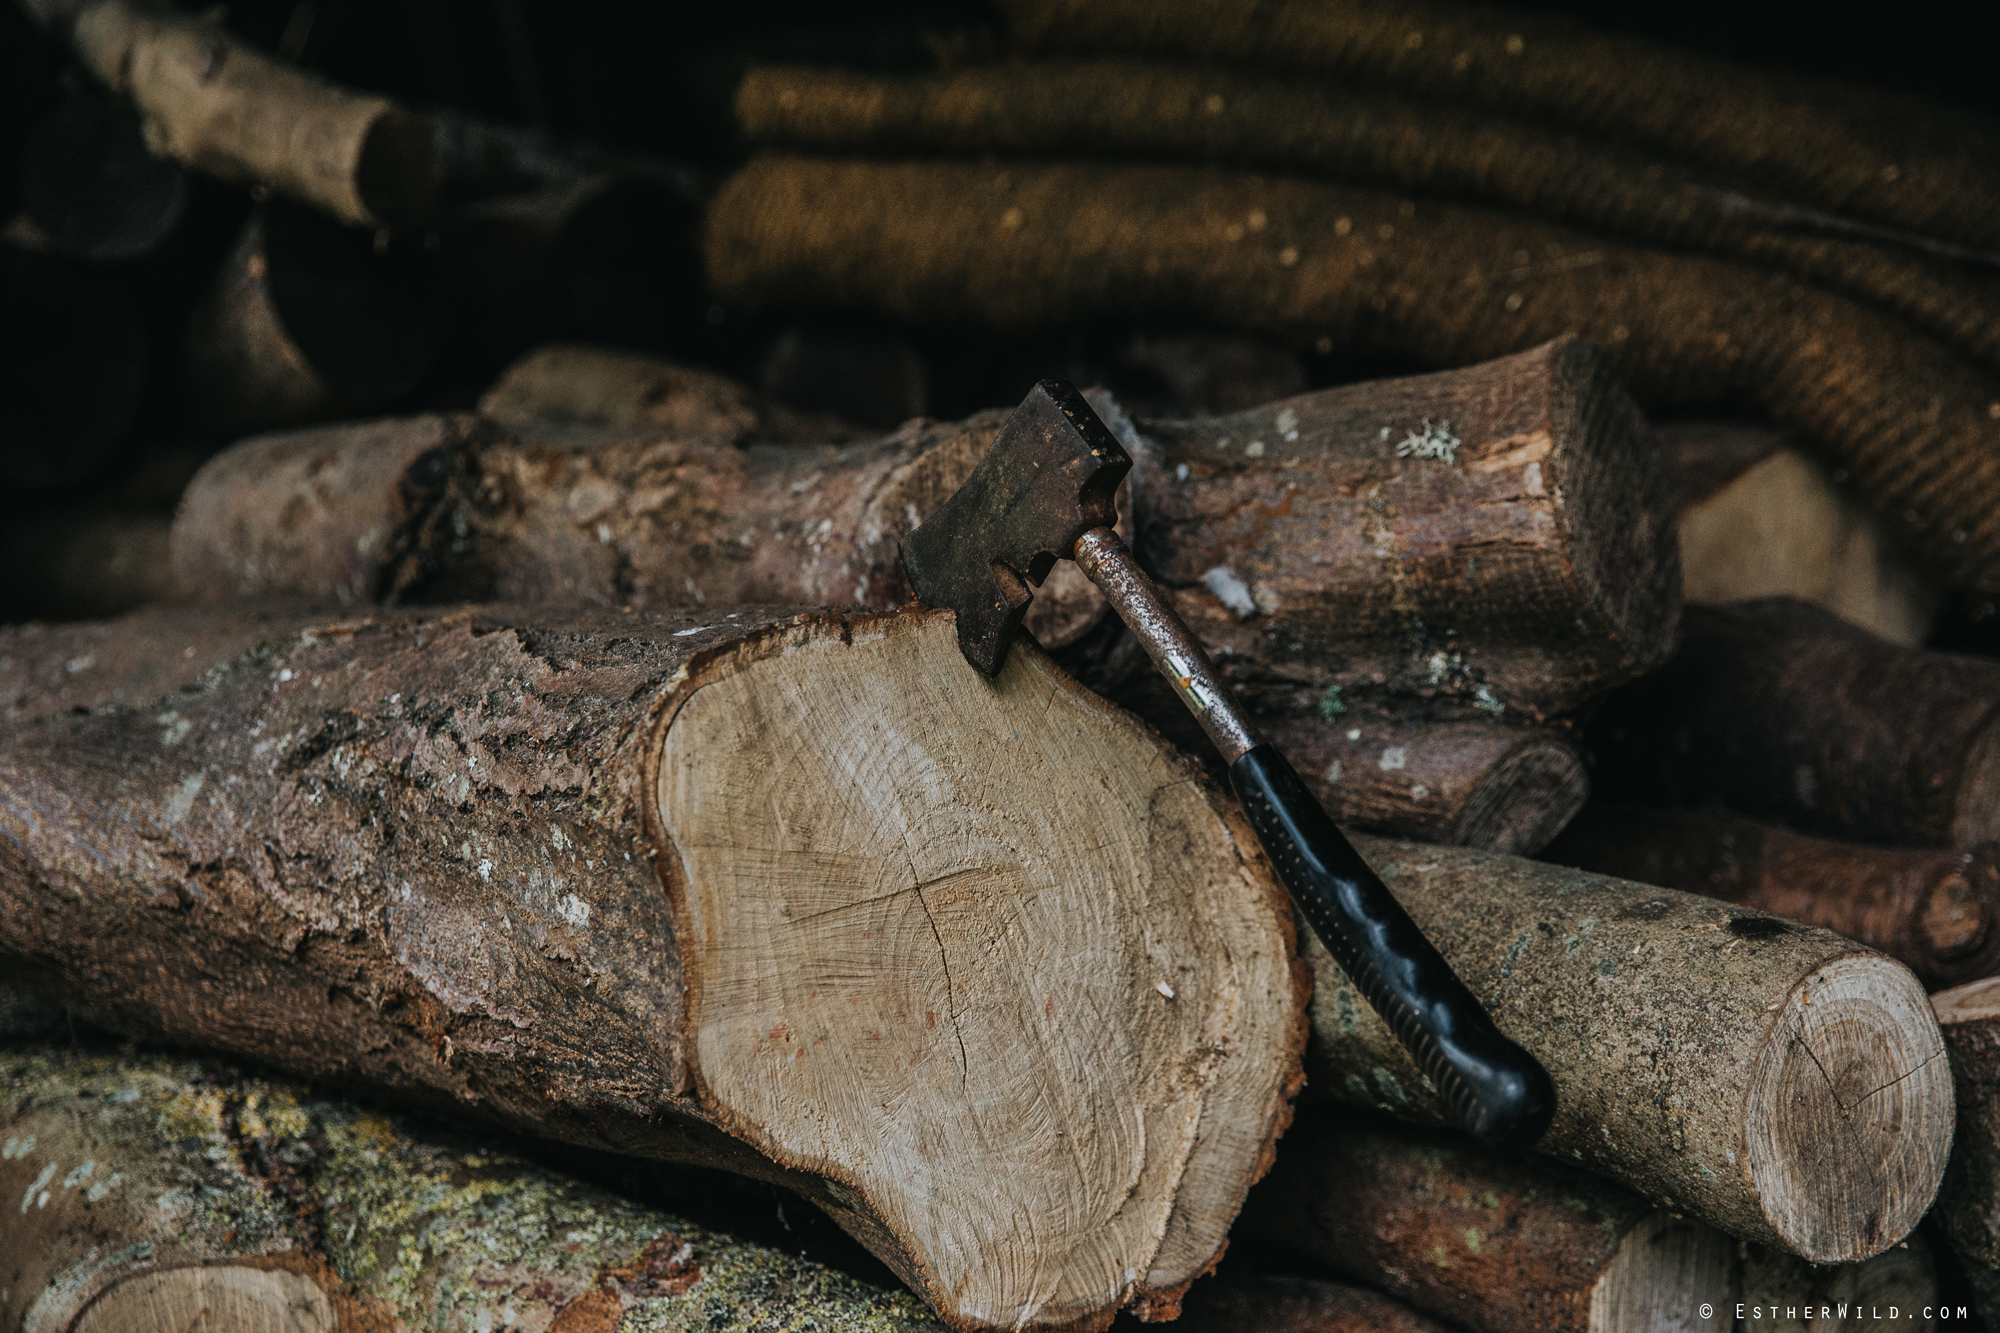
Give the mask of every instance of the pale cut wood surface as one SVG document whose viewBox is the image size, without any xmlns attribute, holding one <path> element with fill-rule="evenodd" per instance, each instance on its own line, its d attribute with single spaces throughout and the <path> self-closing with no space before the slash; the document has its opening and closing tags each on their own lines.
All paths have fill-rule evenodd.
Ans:
<svg viewBox="0 0 2000 1333">
<path fill-rule="evenodd" d="M 1908 1236 L 1935 1197 L 1953 1135 L 1952 1081 L 1928 998 L 1908 969 L 1842 936 L 1691 895 L 1489 853 L 1357 837 L 1357 846 L 1507 1033 L 1539 1057 L 1555 1079 L 1560 1106 L 1540 1150 L 1626 1183 L 1667 1209 L 1697 1216 L 1736 1236 L 1780 1246 L 1818 1263 L 1854 1262 L 1879 1253 Z M 1310 1086 L 1317 1091 L 1432 1125 L 1450 1121 L 1420 1072 L 1310 933 L 1302 941 L 1316 972 Z"/>
<path fill-rule="evenodd" d="M 493 607 L 348 615 L 296 608 L 203 626 L 156 614 L 106 628 L 0 634 L 0 671 L 16 718 L 0 736 L 0 960 L 112 1030 L 225 1050 L 588 1146 L 719 1165 L 793 1186 L 825 1208 L 961 1328 L 1101 1327 L 1122 1304 L 1163 1315 L 1211 1260 L 1287 1116 L 1305 1033 L 1291 913 L 1239 818 L 1191 764 L 1024 645 L 992 683 L 963 662 L 949 615 L 632 614 Z"/>
</svg>

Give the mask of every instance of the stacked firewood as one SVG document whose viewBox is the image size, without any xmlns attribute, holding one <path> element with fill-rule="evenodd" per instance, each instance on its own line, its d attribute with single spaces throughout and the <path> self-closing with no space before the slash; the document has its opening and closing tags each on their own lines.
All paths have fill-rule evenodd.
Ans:
<svg viewBox="0 0 2000 1333">
<path fill-rule="evenodd" d="M 75 65 L 8 234 L 7 299 L 49 316 L 5 373 L 30 405 L 0 461 L 35 497 L 76 497 L 156 408 L 179 434 L 101 502 L 9 524 L 10 606 L 52 614 L 0 628 L 0 1333 L 222 1323 L 314 1327 L 1102 1329 L 1123 1311 L 1205 1329 L 1465 1331 L 1856 1328 L 2000 1316 L 2000 662 L 1924 647 L 1993 565 L 1988 437 L 1979 285 L 1950 288 L 1937 244 L 1989 244 L 1938 153 L 1913 162 L 1935 216 L 1848 181 L 1859 239 L 1791 198 L 1729 203 L 1723 157 L 1660 182 L 1642 155 L 1583 143 L 1579 180 L 1537 187 L 1527 124 L 1410 99 L 1445 69 L 1361 5 L 1345 39 L 1274 5 L 1289 43 L 1169 4 L 1128 29 L 1051 0 L 1009 6 L 1031 62 L 901 81 L 765 70 L 741 85 L 744 128 L 761 141 L 855 156 L 763 158 L 723 187 L 707 217 L 708 290 L 694 271 L 702 182 L 671 165 L 353 91 L 147 0 L 28 0 L 37 29 Z M 1203 736 L 1094 585 L 1064 563 L 1034 592 L 1025 643 L 990 682 L 964 661 L 951 613 L 917 604 L 898 551 L 986 456 L 1008 408 L 927 416 L 922 321 L 1157 314 L 1150 291 L 1222 328 L 1173 340 L 1135 335 L 1121 378 L 1086 395 L 1132 457 L 1117 526 L 1252 714 L 1505 1032 L 1549 1069 L 1560 1108 L 1533 1153 L 1481 1148 L 1286 898 Z M 753 303 L 870 307 L 905 332 L 819 341 L 806 322 L 767 347 L 759 380 L 615 348 L 637 293 L 718 329 Z M 182 297 L 163 391 L 156 328 L 92 268 L 185 250 L 201 180 L 255 187 Z M 1564 220 L 1507 223 L 1301 175 L 1370 166 L 1400 186 L 1473 173 L 1472 158 L 1404 159 L 1388 141 L 1421 131 L 1514 164 L 1479 187 Z M 1508 114 L 1563 112 L 1520 41 L 1433 14 Z M 1450 368 L 1309 389 L 1297 347 L 1338 336 Z M 1191 166 L 881 162 L 883 152 L 1051 154 L 1084 132 Z M 1782 429 L 1722 418 L 1651 425 L 1633 397 L 1713 408 L 1686 380 L 1716 365 Z M 1409 87 L 1337 104 L 1298 71 L 1375 60 Z M 1759 300 L 1782 291 L 1832 332 L 1794 357 Z M 779 1190 L 837 1223 L 796 1255 Z M 1671 322 L 1736 285 L 1708 342 Z M 1561 227 L 1629 232 L 1593 251 Z M 1332 132 L 1394 112 L 1377 141 Z M 54 170 L 65 144 L 103 175 Z M 1668 204 L 1625 207 L 1638 179 Z"/>
</svg>

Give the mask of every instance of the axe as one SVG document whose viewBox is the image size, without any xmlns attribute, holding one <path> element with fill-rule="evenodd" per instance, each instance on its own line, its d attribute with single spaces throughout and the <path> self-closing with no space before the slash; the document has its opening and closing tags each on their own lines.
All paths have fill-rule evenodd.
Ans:
<svg viewBox="0 0 2000 1333">
<path fill-rule="evenodd" d="M 923 604 L 955 610 L 959 643 L 970 664 L 989 677 L 998 672 L 1033 594 L 1060 558 L 1074 559 L 1129 626 L 1228 763 L 1232 784 L 1261 843 L 1311 928 L 1412 1055 L 1466 1130 L 1489 1145 L 1524 1148 L 1540 1138 L 1555 1113 L 1551 1078 L 1533 1056 L 1504 1035 L 1279 754 L 1259 739 L 1218 678 L 1206 654 L 1114 531 L 1116 490 L 1132 460 L 1074 387 L 1063 381 L 1043 380 L 1003 425 L 990 451 L 961 488 L 900 544 L 910 581 Z"/>
</svg>

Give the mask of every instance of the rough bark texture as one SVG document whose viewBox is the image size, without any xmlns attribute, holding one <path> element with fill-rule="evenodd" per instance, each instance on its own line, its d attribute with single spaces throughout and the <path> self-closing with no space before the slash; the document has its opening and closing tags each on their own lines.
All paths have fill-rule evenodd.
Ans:
<svg viewBox="0 0 2000 1333">
<path fill-rule="evenodd" d="M 1178 1333 L 1317 1333 L 1452 1333 L 1452 1329 L 1378 1292 L 1334 1282 L 1275 1275 L 1226 1277 L 1198 1285 L 1185 1303 L 1182 1317 L 1175 1327 Z"/>
<path fill-rule="evenodd" d="M 1678 525 L 1685 601 L 1715 605 L 1782 595 L 1813 603 L 1894 643 L 1915 647 L 1926 638 L 1944 601 L 1944 589 L 1921 571 L 1890 535 L 1883 522 L 1836 482 L 1833 474 L 1817 460 L 1785 444 L 1777 432 L 1729 423 L 1699 422 L 1658 429 L 1670 475 L 1684 497 Z M 1703 465 L 1756 450 L 1740 471 L 1704 482 Z"/>
<path fill-rule="evenodd" d="M 46 25 L 67 35 L 78 60 L 110 89 L 131 99 L 145 118 L 148 139 L 157 152 L 224 179 L 262 184 L 324 210 L 348 225 L 372 227 L 421 221 L 435 205 L 440 173 L 427 125 L 388 99 L 339 88 L 230 38 L 215 17 L 199 17 L 143 0 L 29 0 L 28 9 Z"/>
<path fill-rule="evenodd" d="M 1810 832 L 1865 841 L 1969 849 L 2000 836 L 2000 732 L 1992 724 L 2000 704 L 2000 663 L 1889 644 L 1821 609 L 1784 598 L 1725 607 L 1689 609 L 1683 646 L 1673 665 L 1617 696 L 1592 725 L 1599 790 L 1609 797 L 1691 806 L 1713 801 Z"/>
<path fill-rule="evenodd" d="M 1840 936 L 1708 899 L 1489 853 L 1357 837 L 1356 845 L 1507 1033 L 1539 1057 L 1555 1079 L 1559 1110 L 1540 1150 L 1623 1182 L 1669 1210 L 1694 1215 L 1741 1238 L 1779 1245 L 1816 1263 L 1857 1262 L 1902 1241 L 1925 1213 L 1937 1189 L 1953 1133 L 1952 1083 L 1925 992 L 1903 966 Z M 1316 973 L 1309 1075 L 1317 1092 L 1433 1126 L 1451 1122 L 1421 1073 L 1316 940 L 1303 941 Z"/>
<path fill-rule="evenodd" d="M 1584 344 L 1570 339 L 1468 370 L 1322 391 L 1231 417 L 1130 428 L 1107 398 L 1097 402 L 1136 457 L 1130 497 L 1135 549 L 1258 707 L 1310 711 L 1333 686 L 1350 695 L 1417 694 L 1438 714 L 1472 718 L 1561 712 L 1665 659 L 1680 608 L 1672 517 L 1636 413 Z M 401 585 L 412 599 L 484 598 L 607 605 L 726 604 L 770 600 L 898 605 L 908 597 L 896 543 L 970 474 L 1004 417 L 995 411 L 952 425 L 911 425 L 887 441 L 844 449 L 732 449 L 645 433 L 490 442 L 475 449 L 470 494 L 452 499 L 421 577 Z M 203 493 L 236 484 L 221 462 L 195 481 L 176 543 L 244 571 L 220 586 L 279 593 L 295 586 L 260 571 L 258 549 L 275 538 L 260 530 L 216 532 L 195 509 Z M 1107 614 L 1099 594 L 1062 565 L 1030 611 L 1030 626 L 1050 648 L 1076 641 Z"/>
<path fill-rule="evenodd" d="M 1587 808 L 1541 856 L 1546 861 L 1714 897 L 1836 932 L 1872 946 L 1908 965 L 1928 988 L 1943 988 L 1993 974 L 2000 966 L 2000 845 L 1988 843 L 1966 852 L 1880 847 L 1812 838 L 1717 810 L 1679 811 L 1606 803 Z"/>
<path fill-rule="evenodd" d="M 1261 735 L 1280 749 L 1338 824 L 1438 843 L 1531 855 L 1543 849 L 1589 798 L 1590 785 L 1583 755 L 1563 729 L 1490 720 L 1437 719 L 1423 706 L 1391 709 L 1369 704 L 1347 705 L 1335 686 L 1301 709 L 1294 691 L 1253 710 Z M 1086 671 L 1085 680 L 1146 720 L 1183 750 L 1203 757 L 1219 780 L 1226 771 L 1209 740 L 1149 661 L 1118 683 L 1106 683 L 1099 672 Z M 1133 640 L 1117 649 L 1119 656 L 1140 655 Z"/>
<path fill-rule="evenodd" d="M 1961 986 L 1933 997 L 1956 1083 L 1959 1127 L 1936 1211 L 1944 1236 L 1960 1260 L 1983 1317 L 1990 1323 L 2000 1318 L 2000 978 L 1990 978 Z"/>
<path fill-rule="evenodd" d="M 1264 873 L 1251 836 L 1187 763 L 1025 648 L 991 684 L 965 666 L 947 614 L 787 617 L 490 609 L 182 625 L 162 614 L 125 626 L 6 635 L 13 704 L 0 760 L 0 951 L 18 976 L 113 1030 L 220 1048 L 590 1146 L 709 1162 L 791 1185 L 824 1206 L 959 1327 L 1100 1327 L 1125 1303 L 1162 1316 L 1212 1259 L 1286 1117 L 1304 1033 L 1289 907 Z M 136 708 L 114 669 L 152 671 L 180 656 L 183 687 Z M 106 704 L 79 716 L 34 693 L 52 680 L 73 707 Z"/>
<path fill-rule="evenodd" d="M 1489 1153 L 1459 1135 L 1376 1121 L 1341 1106 L 1304 1110 L 1280 1147 L 1279 1167 L 1253 1192 L 1235 1232 L 1240 1241 L 1281 1251 L 1306 1268 L 1378 1286 L 1426 1312 L 1478 1333 L 1611 1333 L 1659 1327 L 1663 1315 L 1686 1321 L 1672 1326 L 1722 1333 L 1732 1322 L 1724 1295 L 1733 1284 L 1737 1243 L 1702 1222 L 1670 1218 L 1641 1196 L 1605 1180 L 1530 1157 Z M 1693 1314 L 1704 1300 L 1720 1306 L 1709 1321 Z"/>
<path fill-rule="evenodd" d="M 201 1061 L 28 1047 L 0 1054 L 0 1251 L 0 1333 L 118 1333 L 187 1328 L 281 1329 L 291 1333 L 462 1333 L 493 1328 L 609 1333 L 614 1329 L 825 1330 L 843 1333 L 915 1333 L 940 1329 L 918 1301 L 555 1175 L 473 1140 L 449 1137 L 300 1088 Z"/>
<path fill-rule="evenodd" d="M 538 423 L 653 430 L 676 439 L 730 442 L 775 441 L 824 444 L 847 442 L 873 434 L 834 418 L 798 413 L 763 398 L 739 382 L 711 370 L 611 348 L 574 344 L 552 344 L 535 349 L 512 363 L 480 400 L 479 412 L 504 426 L 527 429 Z"/>
</svg>

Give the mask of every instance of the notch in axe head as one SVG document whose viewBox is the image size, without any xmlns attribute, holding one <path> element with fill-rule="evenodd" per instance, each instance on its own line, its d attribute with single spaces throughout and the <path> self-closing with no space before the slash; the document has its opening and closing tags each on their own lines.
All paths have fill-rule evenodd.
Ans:
<svg viewBox="0 0 2000 1333">
<path fill-rule="evenodd" d="M 1369 866 L 1364 862 L 1280 754 L 1258 739 L 1199 645 L 1114 532 L 1116 488 L 1132 460 L 1072 385 L 1044 379 L 1004 424 L 988 454 L 957 493 L 901 543 L 911 583 L 923 603 L 956 611 L 960 645 L 971 664 L 989 676 L 998 672 L 1033 593 L 1059 558 L 1071 558 L 1099 586 L 1216 744 L 1258 838 L 1313 930 L 1424 1070 L 1466 1131 L 1493 1145 L 1526 1146 L 1539 1139 L 1555 1113 L 1553 1082 L 1533 1056 L 1504 1036 Z"/>
</svg>

